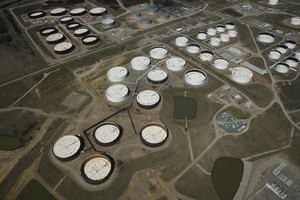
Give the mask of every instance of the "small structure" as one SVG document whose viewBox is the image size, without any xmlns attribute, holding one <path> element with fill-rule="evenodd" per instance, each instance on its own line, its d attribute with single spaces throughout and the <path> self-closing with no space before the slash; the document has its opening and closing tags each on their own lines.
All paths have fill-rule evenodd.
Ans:
<svg viewBox="0 0 300 200">
<path fill-rule="evenodd" d="M 101 23 L 103 26 L 113 26 L 115 24 L 115 20 L 112 18 L 106 18 L 102 20 Z"/>
</svg>

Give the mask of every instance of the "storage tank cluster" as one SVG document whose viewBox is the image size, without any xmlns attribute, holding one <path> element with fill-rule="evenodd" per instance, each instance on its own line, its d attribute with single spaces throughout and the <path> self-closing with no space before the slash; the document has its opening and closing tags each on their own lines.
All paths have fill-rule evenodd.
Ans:
<svg viewBox="0 0 300 200">
<path fill-rule="evenodd" d="M 243 67 L 236 67 L 232 69 L 232 71 L 231 76 L 234 81 L 241 84 L 246 84 L 252 81 L 253 74 L 252 71 L 247 68 Z"/>
<path fill-rule="evenodd" d="M 276 48 L 272 49 L 268 54 L 269 59 L 277 61 L 278 60 L 282 59 L 282 57 L 286 55 L 289 50 L 293 50 L 296 46 L 296 42 L 291 40 L 286 40 L 285 42 L 276 46 Z"/>
<path fill-rule="evenodd" d="M 40 34 L 40 35 L 46 37 L 45 39 L 47 43 L 51 45 L 55 45 L 53 48 L 54 52 L 57 54 L 66 54 L 74 50 L 75 46 L 71 43 L 67 41 L 66 40 L 65 42 L 66 38 L 63 34 L 59 32 L 57 28 L 53 27 L 46 27 L 39 30 Z"/>
<path fill-rule="evenodd" d="M 209 28 L 208 28 L 206 32 L 202 31 L 197 34 L 197 39 L 201 40 L 202 41 L 209 39 L 210 39 L 210 45 L 216 47 L 220 46 L 222 42 L 224 43 L 229 42 L 231 38 L 233 38 L 237 37 L 238 31 L 237 33 L 236 26 L 233 22 L 228 22 L 224 25 L 220 24 L 221 25 L 217 25 L 214 29 L 213 27 Z"/>
<path fill-rule="evenodd" d="M 296 52 L 295 54 L 289 57 L 282 60 L 278 63 L 275 66 L 275 70 L 280 73 L 288 73 L 289 69 L 294 68 L 295 68 L 299 65 L 300 57 L 300 52 Z"/>
<path fill-rule="evenodd" d="M 257 37 L 257 41 L 258 41 L 262 43 L 269 44 L 274 42 L 275 40 L 275 35 L 271 33 L 267 32 L 263 32 L 259 33 Z"/>
</svg>

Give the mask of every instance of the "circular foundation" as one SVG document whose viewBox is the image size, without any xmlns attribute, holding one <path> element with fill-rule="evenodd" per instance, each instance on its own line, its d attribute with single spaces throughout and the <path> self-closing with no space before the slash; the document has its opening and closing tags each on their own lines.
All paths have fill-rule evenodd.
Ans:
<svg viewBox="0 0 300 200">
<path fill-rule="evenodd" d="M 84 146 L 84 141 L 82 137 L 73 135 L 65 135 L 57 140 L 54 145 L 52 149 L 52 151 L 54 155 L 58 160 L 65 161 L 69 161 L 75 159 L 80 153 L 83 150 Z"/>
<path fill-rule="evenodd" d="M 134 70 L 141 71 L 145 70 L 149 68 L 151 62 L 149 58 L 144 56 L 138 56 L 134 58 L 131 61 L 131 66 Z"/>
<path fill-rule="evenodd" d="M 150 50 L 150 55 L 153 59 L 157 59 L 158 60 L 166 58 L 168 54 L 168 50 L 166 48 L 162 47 L 155 47 Z"/>
<path fill-rule="evenodd" d="M 173 58 L 169 58 L 166 62 L 166 67 L 170 70 L 174 72 L 182 71 L 185 67 L 186 63 L 186 60 L 182 58 L 178 57 L 171 57 Z"/>
<path fill-rule="evenodd" d="M 109 178 L 112 173 L 114 169 L 114 163 L 113 159 L 104 155 L 98 155 L 98 154 L 88 158 L 83 164 L 81 168 L 81 172 L 82 176 L 87 183 L 92 184 L 99 184 L 103 183 Z"/>
<path fill-rule="evenodd" d="M 120 126 L 114 123 L 108 122 L 104 123 L 103 123 L 98 126 L 93 133 L 94 138 L 97 143 L 98 144 L 102 146 L 110 146 L 118 142 L 122 134 L 122 130 Z"/>
<path fill-rule="evenodd" d="M 236 82 L 241 84 L 245 84 L 251 82 L 253 75 L 252 71 L 246 68 L 242 67 L 237 67 L 232 70 L 232 79 Z"/>
<path fill-rule="evenodd" d="M 154 108 L 159 104 L 160 100 L 160 96 L 156 91 L 150 90 L 145 90 L 143 91 L 142 91 L 137 95 L 136 100 L 139 107 L 146 109 L 150 109 Z"/>
<path fill-rule="evenodd" d="M 152 83 L 156 84 L 160 84 L 165 82 L 168 78 L 168 74 L 164 70 L 158 69 L 154 69 L 150 71 L 147 74 L 147 80 Z"/>
<path fill-rule="evenodd" d="M 203 85 L 206 81 L 207 80 L 207 76 L 206 73 L 198 69 L 189 69 L 191 70 L 187 70 L 184 75 L 184 79 L 187 84 L 193 86 L 199 86 Z"/>
<path fill-rule="evenodd" d="M 112 82 L 120 82 L 124 80 L 128 76 L 128 72 L 127 68 L 121 66 L 117 66 L 112 68 L 107 71 L 107 75 L 108 79 Z"/>
<path fill-rule="evenodd" d="M 166 141 L 168 137 L 168 129 L 163 125 L 156 123 L 151 123 L 147 125 L 141 130 L 141 131 L 140 135 L 142 143 L 150 147 L 157 147 L 163 145 Z"/>
</svg>

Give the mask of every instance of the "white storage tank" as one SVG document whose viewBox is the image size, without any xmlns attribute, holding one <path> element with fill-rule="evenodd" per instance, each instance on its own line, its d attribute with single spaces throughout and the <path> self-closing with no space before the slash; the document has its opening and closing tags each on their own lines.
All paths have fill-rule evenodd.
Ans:
<svg viewBox="0 0 300 200">
<path fill-rule="evenodd" d="M 120 82 L 124 80 L 125 80 L 129 73 L 127 69 L 128 68 L 126 68 L 122 66 L 115 66 L 117 67 L 113 67 L 107 71 L 107 75 L 108 79 L 112 82 Z"/>
<path fill-rule="evenodd" d="M 96 142 L 98 144 L 101 146 L 106 146 L 104 147 L 110 146 L 116 144 L 119 140 L 122 134 L 122 128 L 117 124 L 110 122 L 106 122 L 101 124 L 94 130 L 93 135 Z"/>
<path fill-rule="evenodd" d="M 292 17 L 290 20 L 290 24 L 297 26 L 299 26 L 300 24 L 300 17 Z"/>
<path fill-rule="evenodd" d="M 129 95 L 129 90 L 127 86 L 123 84 L 115 84 L 108 87 L 108 89 L 106 91 L 106 97 L 109 102 L 114 103 L 120 103 L 124 101 Z"/>
<path fill-rule="evenodd" d="M 60 23 L 65 24 L 69 23 L 75 20 L 74 19 L 74 18 L 70 16 L 66 16 L 62 17 L 59 19 Z"/>
<path fill-rule="evenodd" d="M 139 93 L 136 98 L 137 104 L 142 108 L 146 109 L 150 109 L 154 108 L 159 104 L 160 100 L 160 96 L 156 91 L 152 90 L 146 90 L 139 92 Z"/>
<path fill-rule="evenodd" d="M 213 53 L 211 51 L 205 50 L 203 51 L 201 51 L 200 54 L 200 59 L 203 61 L 212 61 L 213 59 Z"/>
<path fill-rule="evenodd" d="M 238 32 L 235 30 L 229 30 L 227 34 L 232 38 L 238 37 L 237 36 Z"/>
<path fill-rule="evenodd" d="M 220 38 L 221 42 L 229 42 L 230 38 L 231 37 L 227 34 L 225 33 L 221 33 L 223 34 L 220 34 Z"/>
<path fill-rule="evenodd" d="M 184 79 L 187 84 L 193 86 L 200 86 L 207 82 L 207 77 L 206 73 L 198 69 L 189 69 L 191 70 L 187 70 L 184 75 Z"/>
<path fill-rule="evenodd" d="M 109 157 L 104 155 L 97 154 L 88 158 L 83 164 L 81 168 L 81 174 L 83 178 L 87 183 L 92 184 L 99 184 L 103 183 L 109 178 L 112 173 L 114 169 L 114 163 L 113 159 Z"/>
<path fill-rule="evenodd" d="M 291 67 L 297 67 L 299 62 L 300 61 L 296 58 L 294 57 L 290 57 L 286 59 L 285 62 L 285 63 Z"/>
<path fill-rule="evenodd" d="M 282 54 L 281 52 L 275 49 L 274 49 L 270 51 L 268 55 L 269 58 L 273 60 L 279 60 L 281 58 Z"/>
<path fill-rule="evenodd" d="M 160 84 L 166 82 L 168 78 L 168 74 L 164 70 L 158 69 L 154 69 L 152 70 L 147 73 L 147 80 L 152 83 L 155 84 Z"/>
<path fill-rule="evenodd" d="M 75 159 L 80 153 L 83 149 L 85 144 L 84 145 L 84 140 L 81 136 L 73 135 L 66 135 L 64 136 L 63 136 L 56 141 L 52 149 L 52 151 L 54 155 L 58 160 L 65 161 L 69 161 Z"/>
<path fill-rule="evenodd" d="M 77 29 L 73 32 L 76 37 L 82 37 L 88 35 L 90 33 L 89 29 L 85 28 L 86 27 L 82 27 Z"/>
<path fill-rule="evenodd" d="M 142 71 L 148 69 L 150 66 L 151 61 L 150 60 L 148 57 L 142 56 L 136 56 L 138 57 L 134 57 L 131 61 L 131 65 L 132 69 L 136 70 L 137 71 Z"/>
<path fill-rule="evenodd" d="M 66 8 L 60 7 L 58 8 L 57 8 L 50 10 L 50 15 L 55 16 L 60 16 L 64 15 L 68 12 Z"/>
<path fill-rule="evenodd" d="M 215 47 L 221 46 L 220 45 L 221 41 L 220 38 L 212 37 L 210 40 L 210 45 L 214 46 Z"/>
<path fill-rule="evenodd" d="M 236 28 L 236 27 L 235 23 L 231 22 L 227 22 L 225 26 L 227 30 L 232 30 Z"/>
<path fill-rule="evenodd" d="M 77 16 L 81 16 L 85 14 L 87 13 L 85 12 L 87 12 L 85 8 L 75 8 L 71 10 L 70 11 L 70 15 Z"/>
<path fill-rule="evenodd" d="M 72 49 L 73 51 L 75 47 L 72 43 L 68 42 L 63 42 L 56 44 L 54 47 L 54 52 L 57 54 L 66 54 L 72 51 Z"/>
<path fill-rule="evenodd" d="M 269 5 L 277 5 L 278 4 L 278 0 L 270 0 L 268 1 Z"/>
<path fill-rule="evenodd" d="M 188 39 L 185 37 L 177 37 L 175 41 L 176 46 L 181 47 L 186 47 L 188 42 Z"/>
<path fill-rule="evenodd" d="M 168 130 L 164 125 L 157 123 L 149 123 L 142 129 L 140 135 L 142 143 L 150 147 L 157 147 L 163 145 L 166 141 L 168 137 Z"/>
<path fill-rule="evenodd" d="M 215 36 L 217 32 L 218 31 L 214 28 L 209 28 L 207 31 L 207 35 L 211 36 Z"/>
<path fill-rule="evenodd" d="M 217 58 L 214 62 L 214 66 L 215 68 L 220 70 L 224 70 L 228 68 L 229 62 L 227 60 L 220 58 L 218 60 Z"/>
<path fill-rule="evenodd" d="M 289 70 L 289 65 L 288 65 L 285 63 L 279 63 L 275 66 L 275 70 L 280 73 L 284 74 L 288 72 Z"/>
<path fill-rule="evenodd" d="M 65 40 L 65 36 L 63 34 L 59 33 L 56 33 L 52 34 L 48 36 L 47 36 L 46 40 L 48 44 L 57 44 L 64 41 Z"/>
<path fill-rule="evenodd" d="M 289 48 L 285 45 L 277 45 L 276 50 L 282 53 L 283 54 L 287 53 L 288 49 Z"/>
<path fill-rule="evenodd" d="M 168 55 L 168 49 L 164 47 L 155 47 L 151 49 L 150 52 L 150 56 L 154 59 L 160 60 L 166 58 Z"/>
<path fill-rule="evenodd" d="M 99 42 L 99 38 L 97 36 L 93 35 L 88 35 L 82 38 L 82 43 L 85 45 L 93 45 Z"/>
<path fill-rule="evenodd" d="M 171 57 L 173 58 L 169 58 L 166 62 L 166 67 L 170 70 L 174 72 L 182 71 L 185 67 L 186 63 L 186 60 L 182 58 L 178 57 Z"/>
<path fill-rule="evenodd" d="M 218 33 L 219 32 L 220 33 L 224 33 L 226 30 L 225 26 L 223 25 L 217 25 L 216 29 Z"/>
<path fill-rule="evenodd" d="M 47 27 L 40 29 L 40 34 L 43 36 L 49 36 L 50 35 L 59 32 L 57 31 L 59 30 L 54 27 Z"/>
<path fill-rule="evenodd" d="M 258 34 L 257 39 L 259 42 L 263 43 L 267 43 L 267 44 L 269 43 L 273 43 L 275 40 L 275 35 L 272 34 L 267 32 L 262 32 Z"/>
<path fill-rule="evenodd" d="M 115 24 L 115 20 L 112 18 L 106 18 L 101 21 L 101 22 L 103 26 L 113 26 Z"/>
<path fill-rule="evenodd" d="M 82 26 L 81 25 L 79 22 L 69 22 L 71 23 L 67 23 L 66 26 L 68 30 L 74 30 Z"/>
<path fill-rule="evenodd" d="M 237 67 L 232 70 L 232 79 L 236 82 L 242 84 L 246 84 L 252 81 L 253 74 L 252 71 L 246 68 L 242 67 Z"/>
<path fill-rule="evenodd" d="M 107 12 L 106 8 L 102 7 L 96 7 L 91 9 L 90 9 L 89 13 L 91 14 L 89 15 L 95 16 L 99 16 L 103 15 Z"/>
<path fill-rule="evenodd" d="M 197 38 L 200 40 L 206 40 L 207 38 L 207 34 L 204 32 L 200 32 L 197 34 Z"/>
<path fill-rule="evenodd" d="M 295 41 L 291 40 L 286 40 L 285 42 L 285 46 L 286 46 L 290 49 L 294 49 L 295 48 L 297 43 Z"/>
<path fill-rule="evenodd" d="M 200 52 L 200 46 L 196 44 L 189 44 L 187 47 L 187 51 L 192 54 L 196 54 Z"/>
<path fill-rule="evenodd" d="M 47 15 L 46 14 L 44 11 L 34 11 L 29 13 L 28 12 L 28 17 L 32 19 L 36 19 L 41 18 Z"/>
</svg>

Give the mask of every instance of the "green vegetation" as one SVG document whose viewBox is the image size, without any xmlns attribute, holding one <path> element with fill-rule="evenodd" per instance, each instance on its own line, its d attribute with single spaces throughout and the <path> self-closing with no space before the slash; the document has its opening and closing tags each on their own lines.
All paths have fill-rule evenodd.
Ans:
<svg viewBox="0 0 300 200">
<path fill-rule="evenodd" d="M 51 194 L 51 193 L 44 188 L 39 182 L 33 179 L 32 179 L 21 192 L 20 194 L 17 198 L 17 200 L 41 199 L 46 200 L 55 200 L 55 199 Z"/>
</svg>

